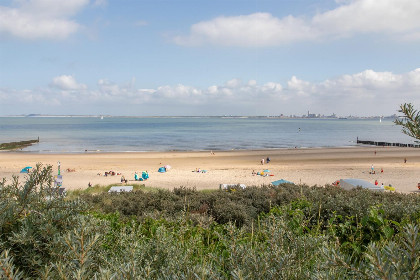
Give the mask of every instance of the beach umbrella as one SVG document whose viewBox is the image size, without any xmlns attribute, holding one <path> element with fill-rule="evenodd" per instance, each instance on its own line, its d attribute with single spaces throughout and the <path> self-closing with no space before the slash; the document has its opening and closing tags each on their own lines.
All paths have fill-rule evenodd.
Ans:
<svg viewBox="0 0 420 280">
<path fill-rule="evenodd" d="M 271 182 L 272 185 L 277 186 L 281 184 L 286 184 L 284 183 L 293 184 L 295 183 L 282 179 L 279 180 Z"/>
</svg>

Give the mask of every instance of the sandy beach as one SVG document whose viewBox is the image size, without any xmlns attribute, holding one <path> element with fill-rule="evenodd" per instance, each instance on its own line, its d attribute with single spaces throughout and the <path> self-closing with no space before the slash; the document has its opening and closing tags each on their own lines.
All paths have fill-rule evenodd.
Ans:
<svg viewBox="0 0 420 280">
<path fill-rule="evenodd" d="M 27 175 L 18 173 L 24 166 L 34 166 L 38 163 L 54 165 L 54 174 L 57 174 L 57 162 L 60 161 L 63 178 L 63 186 L 69 189 L 87 188 L 89 182 L 93 185 L 98 184 L 102 185 L 119 184 L 123 174 L 128 181 L 127 185 L 134 184 L 134 172 L 140 173 L 147 170 L 150 176 L 148 180 L 143 182 L 146 186 L 171 189 L 178 186 L 193 187 L 200 189 L 217 189 L 221 183 L 232 184 L 246 184 L 247 186 L 269 184 L 273 181 L 283 179 L 299 184 L 316 185 L 322 186 L 344 178 L 355 178 L 364 179 L 372 183 L 377 180 L 379 184 L 391 185 L 395 187 L 397 191 L 405 193 L 418 192 L 417 185 L 420 181 L 420 149 L 412 148 L 388 147 L 352 147 L 348 148 L 279 149 L 273 150 L 217 151 L 213 155 L 209 152 L 156 152 L 134 153 L 92 153 L 70 154 L 46 154 L 19 152 L 0 152 L 0 178 L 12 179 L 12 175 L 19 175 L 22 179 Z M 260 172 L 268 168 L 271 176 L 264 176 L 252 175 L 253 171 Z M 172 167 L 167 173 L 159 173 L 158 168 L 168 164 Z M 111 176 L 104 176 L 105 171 L 114 171 L 122 175 Z M 261 165 L 261 159 L 270 157 L 271 163 Z M 369 174 L 373 163 L 376 174 Z M 194 172 L 197 168 L 208 171 L 204 173 Z M 408 159 L 405 164 L 404 158 Z"/>
</svg>

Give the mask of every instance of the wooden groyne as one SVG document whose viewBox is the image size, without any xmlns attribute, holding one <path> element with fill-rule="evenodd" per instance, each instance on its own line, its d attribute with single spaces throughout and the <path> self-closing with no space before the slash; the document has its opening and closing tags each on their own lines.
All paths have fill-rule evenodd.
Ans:
<svg viewBox="0 0 420 280">
<path fill-rule="evenodd" d="M 420 144 L 411 144 L 399 143 L 395 143 L 376 141 L 371 141 L 359 140 L 357 137 L 357 144 L 369 145 L 380 146 L 386 146 L 401 147 L 405 147 L 420 148 Z"/>
<path fill-rule="evenodd" d="M 10 150 L 21 149 L 30 146 L 35 143 L 39 143 L 39 137 L 38 139 L 22 141 L 17 142 L 1 143 L 0 146 L 0 150 Z"/>
</svg>

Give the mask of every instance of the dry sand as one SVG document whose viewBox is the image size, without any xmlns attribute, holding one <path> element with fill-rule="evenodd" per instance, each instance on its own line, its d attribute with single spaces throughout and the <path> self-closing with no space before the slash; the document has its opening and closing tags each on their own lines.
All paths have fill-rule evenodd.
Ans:
<svg viewBox="0 0 420 280">
<path fill-rule="evenodd" d="M 113 171 L 123 174 L 128 181 L 127 185 L 134 184 L 134 172 L 149 171 L 150 180 L 143 182 L 146 186 L 171 189 L 178 186 L 193 187 L 200 189 L 217 189 L 221 183 L 255 185 L 259 186 L 280 179 L 284 179 L 297 183 L 322 186 L 343 178 L 361 178 L 373 183 L 377 181 L 386 185 L 391 184 L 400 192 L 406 193 L 419 192 L 417 186 L 420 181 L 420 149 L 412 148 L 386 147 L 352 147 L 348 148 L 283 149 L 274 150 L 228 151 L 217 151 L 214 156 L 207 152 L 156 152 L 134 153 L 96 153 L 74 154 L 44 154 L 20 152 L 0 152 L 0 178 L 12 179 L 12 175 L 27 176 L 18 172 L 25 166 L 34 166 L 38 163 L 53 164 L 55 175 L 57 171 L 57 162 L 60 161 L 63 178 L 63 186 L 69 189 L 87 188 L 89 181 L 93 185 L 98 184 L 102 185 L 119 184 L 122 176 L 103 176 L 105 171 Z M 268 168 L 273 176 L 264 177 L 252 175 L 253 170 L 258 172 Z M 172 169 L 165 173 L 158 173 L 158 168 L 165 165 L 171 165 Z M 271 160 L 270 164 L 261 165 L 260 160 L 268 156 Z M 207 173 L 191 172 L 197 168 L 207 170 Z M 372 163 L 375 168 L 376 174 L 369 174 Z M 75 169 L 75 172 L 68 172 L 67 169 Z M 403 163 L 405 157 L 408 163 Z M 380 173 L 381 168 L 385 171 Z"/>
</svg>

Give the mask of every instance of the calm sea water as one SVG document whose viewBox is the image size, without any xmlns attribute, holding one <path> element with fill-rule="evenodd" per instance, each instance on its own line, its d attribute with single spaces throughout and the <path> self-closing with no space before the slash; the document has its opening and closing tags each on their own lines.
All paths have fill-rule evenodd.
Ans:
<svg viewBox="0 0 420 280">
<path fill-rule="evenodd" d="M 393 142 L 412 143 L 414 139 L 402 134 L 400 127 L 394 125 L 391 120 L 380 120 L 326 119 L 275 119 L 253 118 L 143 118 L 109 117 L 103 118 L 85 117 L 1 117 L 0 122 L 0 143 L 40 138 L 40 143 L 24 149 L 29 152 L 56 153 L 62 152 L 75 153 L 89 151 L 121 152 L 128 151 L 160 151 L 183 150 L 220 150 L 243 149 L 262 149 L 304 147 L 332 147 L 355 146 L 356 139 Z"/>
</svg>

